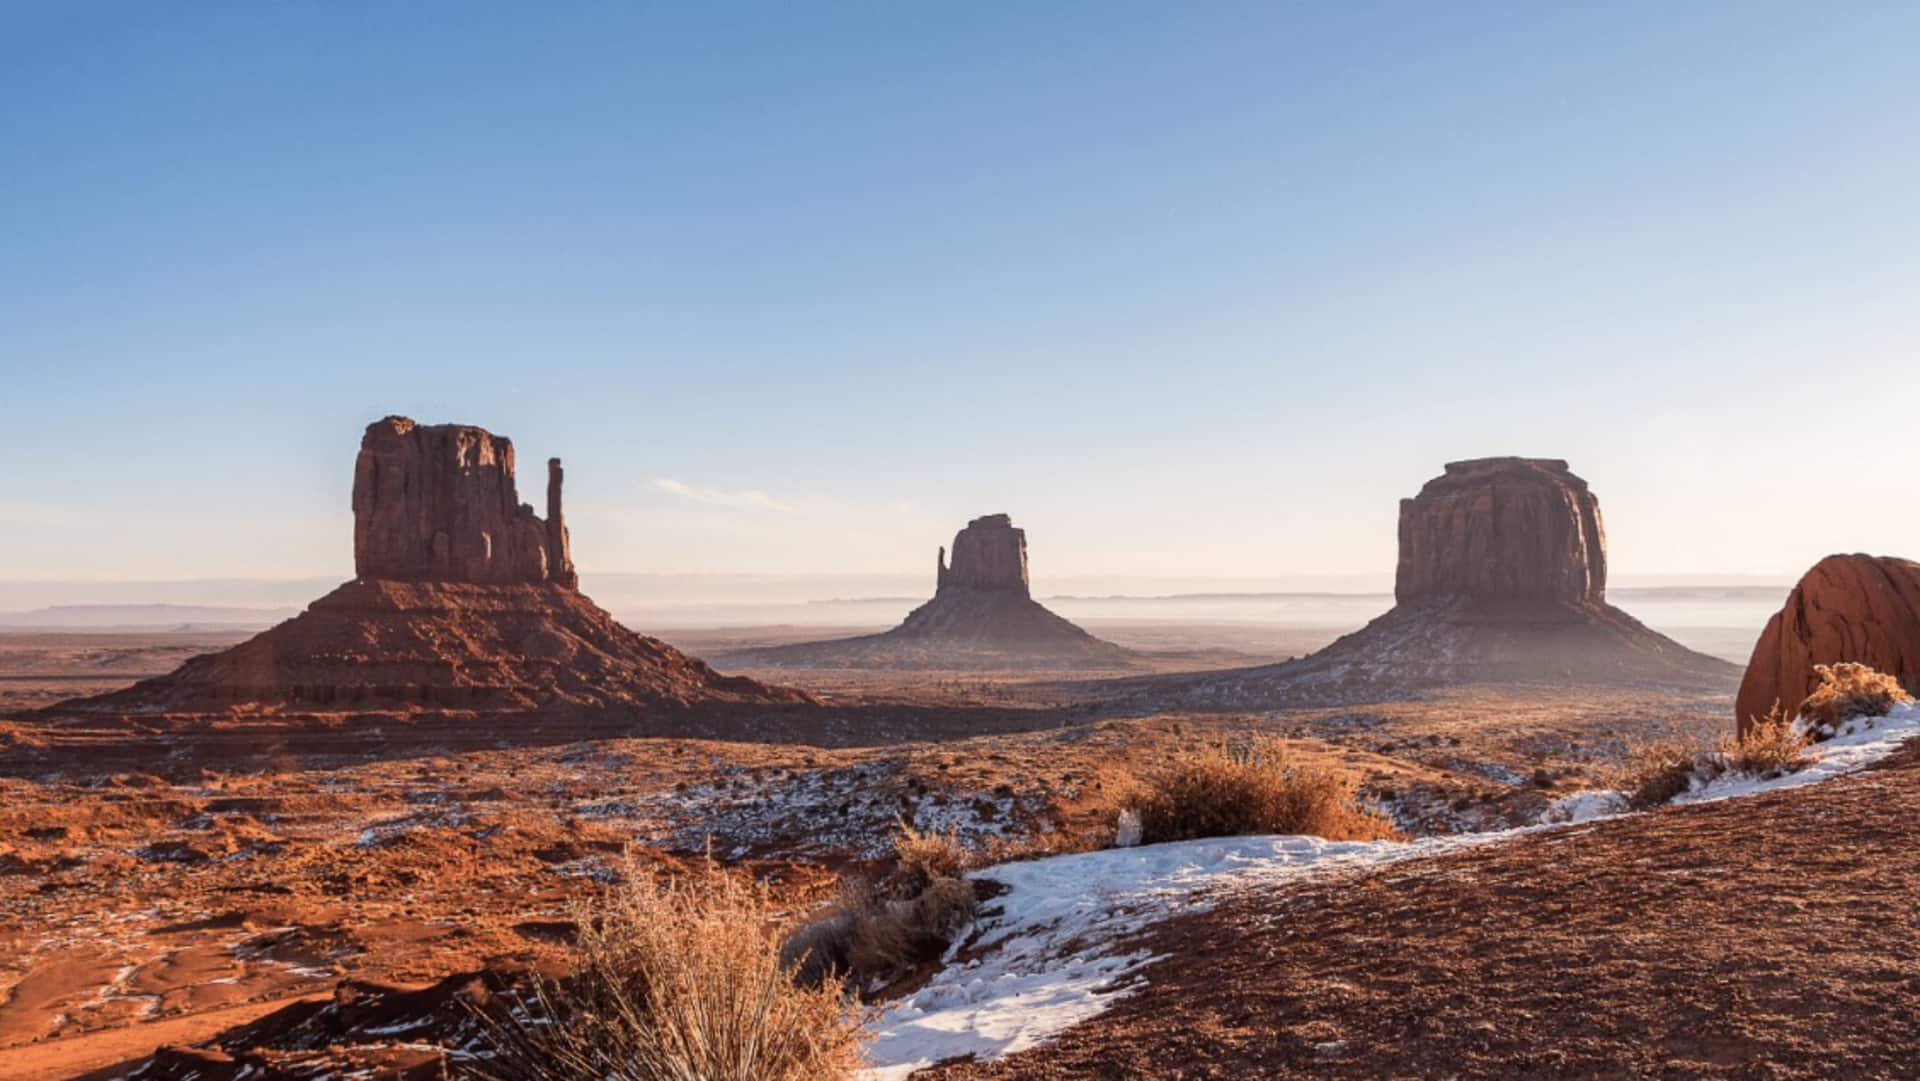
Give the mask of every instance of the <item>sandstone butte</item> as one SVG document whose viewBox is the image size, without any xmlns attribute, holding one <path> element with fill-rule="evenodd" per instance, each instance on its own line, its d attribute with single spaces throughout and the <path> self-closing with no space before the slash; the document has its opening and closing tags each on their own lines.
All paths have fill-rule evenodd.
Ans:
<svg viewBox="0 0 1920 1081">
<path fill-rule="evenodd" d="M 719 674 L 703 662 L 622 626 L 578 591 L 562 504 L 563 472 L 558 458 L 549 461 L 545 520 L 517 497 L 512 441 L 471 425 L 419 425 L 406 417 L 390 416 L 367 426 L 356 462 L 352 497 L 355 578 L 312 603 L 302 614 L 230 649 L 194 658 L 174 672 L 110 694 L 48 707 L 53 712 L 179 713 L 449 709 L 519 711 L 555 708 L 686 707 L 709 703 L 770 704 L 812 702 L 806 693 Z"/>
<path fill-rule="evenodd" d="M 1126 666 L 1133 655 L 1126 649 L 1094 636 L 1035 601 L 1031 595 L 1026 536 L 1005 513 L 976 517 L 955 535 L 951 549 L 941 548 L 936 557 L 936 586 L 933 598 L 913 610 L 898 627 L 881 634 L 771 648 L 734 659 L 777 666 L 939 668 L 1007 668 L 1077 666 Z"/>
<path fill-rule="evenodd" d="M 1822 559 L 1799 580 L 1780 611 L 1771 617 L 1756 644 L 1736 698 L 1736 715 L 1742 733 L 1777 706 L 1792 710 L 1818 683 L 1814 665 L 1842 662 L 1862 663 L 1898 678 L 1910 691 L 1920 688 L 1920 563 L 1898 558 L 1839 553 Z"/>
<path fill-rule="evenodd" d="M 1414 496 L 1400 501 L 1394 607 L 1355 632 L 1300 660 L 1186 681 L 1169 689 L 1177 703 L 1200 707 L 1255 708 L 1313 701 L 1358 701 L 1435 685 L 1545 682 L 1725 689 L 1738 673 L 1731 664 L 1685 649 L 1606 601 L 1607 557 L 1604 525 L 1597 497 L 1562 459 L 1496 457 L 1449 463 Z"/>
</svg>

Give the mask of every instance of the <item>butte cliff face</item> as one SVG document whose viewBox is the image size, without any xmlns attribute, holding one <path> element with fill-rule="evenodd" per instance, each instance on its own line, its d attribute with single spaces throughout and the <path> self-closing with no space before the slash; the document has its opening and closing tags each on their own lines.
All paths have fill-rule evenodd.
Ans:
<svg viewBox="0 0 1920 1081">
<path fill-rule="evenodd" d="M 529 505 L 521 503 L 516 490 L 514 451 L 511 441 L 477 427 L 462 425 L 419 425 L 406 417 L 390 416 L 367 427 L 356 462 L 352 500 L 356 575 L 361 579 L 499 584 L 554 582 L 571 588 L 575 581 L 561 505 L 561 470 L 558 458 L 549 461 L 548 519 L 543 522 Z"/>
<path fill-rule="evenodd" d="M 1503 457 L 1448 463 L 1443 473 L 1400 504 L 1395 606 L 1363 628 L 1298 661 L 1191 679 L 1164 696 L 1173 704 L 1251 708 L 1311 702 L 1377 700 L 1432 686 L 1452 684 L 1557 683 L 1719 690 L 1729 688 L 1738 670 L 1724 662 L 1686 649 L 1605 602 L 1607 556 L 1600 507 L 1588 485 L 1561 460 Z"/>
<path fill-rule="evenodd" d="M 1565 461 L 1508 457 L 1455 462 L 1400 505 L 1396 601 L 1405 606 L 1464 598 L 1486 601 L 1583 605 L 1604 603 L 1606 577 L 1605 540 L 1598 503 L 1585 481 L 1571 473 Z"/>
<path fill-rule="evenodd" d="M 1755 647 L 1738 692 L 1736 711 L 1741 732 L 1778 705 L 1792 711 L 1817 684 L 1816 664 L 1859 662 L 1898 678 L 1910 691 L 1920 688 L 1920 563 L 1896 558 L 1853 554 L 1829 556 L 1819 562 L 1797 583 L 1780 612 L 1771 617 Z"/>
<path fill-rule="evenodd" d="M 547 518 L 543 520 L 517 497 L 512 443 L 483 429 L 464 425 L 422 425 L 392 415 L 367 427 L 356 462 L 353 498 L 356 578 L 314 602 L 302 614 L 228 650 L 195 658 L 175 672 L 105 696 L 50 707 L 56 711 L 143 713 L 275 713 L 454 709 L 480 711 L 617 710 L 812 701 L 805 693 L 720 675 L 703 662 L 624 627 L 578 592 L 562 507 L 562 471 L 558 458 L 548 462 Z"/>
<path fill-rule="evenodd" d="M 737 663 L 782 666 L 943 669 L 1014 669 L 1038 667 L 1125 667 L 1133 657 L 1129 650 L 1095 637 L 1031 598 L 1025 533 L 1004 513 L 973 518 L 955 537 L 950 551 L 942 547 L 936 557 L 935 597 L 911 612 L 899 627 L 882 634 L 756 650 L 729 658 Z"/>
</svg>

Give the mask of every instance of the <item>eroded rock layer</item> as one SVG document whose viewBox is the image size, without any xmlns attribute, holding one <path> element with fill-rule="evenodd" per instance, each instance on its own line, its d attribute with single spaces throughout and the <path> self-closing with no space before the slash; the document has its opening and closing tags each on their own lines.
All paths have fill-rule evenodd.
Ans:
<svg viewBox="0 0 1920 1081">
<path fill-rule="evenodd" d="M 1817 563 L 1797 584 L 1782 608 L 1769 621 L 1755 647 L 1738 692 L 1736 709 L 1741 731 L 1777 706 L 1793 710 L 1819 682 L 1813 666 L 1843 662 L 1862 663 L 1900 679 L 1909 690 L 1920 689 L 1920 563 L 1898 558 L 1849 554 L 1829 556 Z"/>
</svg>

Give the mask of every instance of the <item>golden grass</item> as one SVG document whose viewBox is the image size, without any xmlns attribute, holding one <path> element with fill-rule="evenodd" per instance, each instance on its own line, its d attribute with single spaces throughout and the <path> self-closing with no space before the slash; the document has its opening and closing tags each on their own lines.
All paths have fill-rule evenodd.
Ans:
<svg viewBox="0 0 1920 1081">
<path fill-rule="evenodd" d="M 1810 736 L 1778 707 L 1766 716 L 1751 723 L 1743 735 L 1722 737 L 1713 750 L 1680 740 L 1652 741 L 1631 746 L 1616 782 L 1637 810 L 1666 804 L 1694 787 L 1731 772 L 1769 779 L 1802 769 L 1813 761 Z"/>
<path fill-rule="evenodd" d="M 577 907 L 573 975 L 562 984 L 538 982 L 530 1020 L 492 1022 L 494 1059 L 485 1072 L 504 1081 L 837 1081 L 851 1077 L 860 1064 L 864 1033 L 857 1005 L 832 982 L 809 988 L 796 984 L 792 965 L 781 960 L 776 915 L 764 886 L 709 866 L 689 877 L 665 881 L 631 867 L 628 881 Z"/>
<path fill-rule="evenodd" d="M 1389 820 L 1357 803 L 1358 781 L 1350 774 L 1327 766 L 1291 762 L 1283 744 L 1267 742 L 1240 749 L 1217 747 L 1179 754 L 1160 768 L 1138 779 L 1137 791 L 1120 798 L 1140 812 L 1144 842 L 1152 843 L 1208 837 L 1266 833 L 1314 835 L 1334 840 L 1370 840 L 1396 838 L 1401 835 Z"/>
<path fill-rule="evenodd" d="M 1814 666 L 1821 681 L 1795 712 L 1823 737 L 1835 734 L 1848 722 L 1860 718 L 1886 715 L 1896 704 L 1914 701 L 1897 678 L 1862 664 L 1844 662 L 1835 664 Z"/>
<path fill-rule="evenodd" d="M 1629 746 L 1616 783 L 1636 809 L 1644 809 L 1666 803 L 1689 789 L 1695 774 L 1696 764 L 1704 751 L 1696 744 L 1673 739 L 1637 742 Z"/>
</svg>

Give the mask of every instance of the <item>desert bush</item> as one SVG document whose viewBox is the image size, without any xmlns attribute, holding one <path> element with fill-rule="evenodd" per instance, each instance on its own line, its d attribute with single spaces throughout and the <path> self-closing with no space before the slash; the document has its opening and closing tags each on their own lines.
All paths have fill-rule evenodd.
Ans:
<svg viewBox="0 0 1920 1081">
<path fill-rule="evenodd" d="M 903 820 L 899 823 L 891 842 L 896 859 L 903 872 L 917 875 L 927 882 L 945 878 L 955 878 L 976 864 L 976 856 L 959 839 L 957 827 L 945 833 L 923 832 Z"/>
<path fill-rule="evenodd" d="M 900 878 L 877 885 L 857 876 L 843 879 L 836 899 L 825 911 L 790 934 L 782 944 L 781 955 L 803 985 L 812 986 L 839 980 L 856 992 L 882 986 L 928 962 L 936 960 L 974 917 L 978 896 L 973 882 L 951 876 L 924 881 L 904 897 Z"/>
<path fill-rule="evenodd" d="M 1754 721 L 1743 735 L 1722 738 L 1719 753 L 1721 764 L 1728 770 L 1768 778 L 1799 770 L 1813 761 L 1807 751 L 1812 739 L 1807 729 L 1777 708 L 1766 717 Z"/>
<path fill-rule="evenodd" d="M 1635 809 L 1645 809 L 1671 802 L 1674 798 L 1731 772 L 1767 779 L 1797 771 L 1814 761 L 1807 751 L 1811 741 L 1804 729 L 1779 709 L 1752 723 L 1744 735 L 1723 737 L 1713 750 L 1679 740 L 1652 741 L 1630 747 L 1620 775 L 1620 786 Z"/>
<path fill-rule="evenodd" d="M 1838 733 L 1847 722 L 1861 718 L 1883 716 L 1897 704 L 1911 702 L 1913 698 L 1895 677 L 1856 662 L 1814 666 L 1821 681 L 1795 712 L 1815 738 L 1824 739 Z"/>
<path fill-rule="evenodd" d="M 1634 808 L 1643 809 L 1664 804 L 1689 790 L 1695 776 L 1697 760 L 1702 757 L 1702 749 L 1694 744 L 1678 740 L 1653 740 L 1629 745 L 1619 773 L 1618 785 Z"/>
<path fill-rule="evenodd" d="M 1162 767 L 1140 778 L 1137 791 L 1126 796 L 1140 815 L 1144 842 L 1152 843 L 1217 836 L 1261 833 L 1308 834 L 1335 840 L 1375 840 L 1400 836 L 1390 821 L 1357 803 L 1357 782 L 1350 774 L 1325 766 L 1292 764 L 1281 744 L 1265 743 L 1239 749 L 1217 747 L 1179 754 Z"/>
<path fill-rule="evenodd" d="M 538 981 L 527 1011 L 489 1024 L 492 1059 L 483 1072 L 502 1081 L 829 1081 L 851 1077 L 860 1063 L 864 1032 L 857 1005 L 831 982 L 804 988 L 794 980 L 794 966 L 781 960 L 774 910 L 764 887 L 707 865 L 690 876 L 667 881 L 638 871 L 575 911 L 580 933 L 573 952 L 574 971 L 565 982 Z"/>
</svg>

